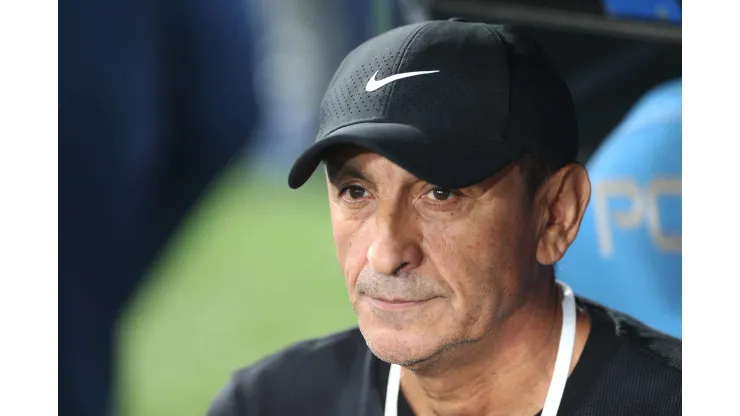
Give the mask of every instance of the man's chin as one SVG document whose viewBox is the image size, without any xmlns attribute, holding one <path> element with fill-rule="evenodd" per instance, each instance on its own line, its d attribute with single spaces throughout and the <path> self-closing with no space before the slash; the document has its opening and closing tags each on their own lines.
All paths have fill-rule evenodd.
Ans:
<svg viewBox="0 0 740 416">
<path fill-rule="evenodd" d="M 434 357 L 441 348 L 437 344 L 425 331 L 418 332 L 410 330 L 404 330 L 384 328 L 369 328 L 363 329 L 362 324 L 360 328 L 368 346 L 372 353 L 381 360 L 388 363 L 400 365 L 409 368 L 416 366 Z"/>
</svg>

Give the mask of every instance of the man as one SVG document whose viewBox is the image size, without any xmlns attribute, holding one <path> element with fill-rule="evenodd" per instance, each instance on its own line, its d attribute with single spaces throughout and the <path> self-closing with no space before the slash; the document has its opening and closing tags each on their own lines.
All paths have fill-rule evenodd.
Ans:
<svg viewBox="0 0 740 416">
<path fill-rule="evenodd" d="M 288 179 L 293 189 L 303 184 L 322 160 L 326 162 L 330 210 L 338 257 L 360 328 L 297 344 L 237 373 L 212 405 L 210 415 L 614 415 L 675 415 L 681 413 L 681 342 L 652 330 L 623 315 L 579 298 L 554 278 L 553 267 L 574 240 L 590 196 L 589 178 L 583 166 L 575 162 L 577 147 L 576 121 L 570 93 L 534 44 L 500 26 L 452 21 L 436 21 L 396 28 L 361 45 L 345 59 L 331 81 L 322 106 L 318 141 L 297 160 Z"/>
</svg>

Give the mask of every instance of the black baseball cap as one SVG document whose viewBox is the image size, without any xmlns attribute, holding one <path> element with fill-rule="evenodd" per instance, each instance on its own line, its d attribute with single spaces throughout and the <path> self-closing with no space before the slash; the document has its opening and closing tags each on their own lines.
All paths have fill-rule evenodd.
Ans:
<svg viewBox="0 0 740 416">
<path fill-rule="evenodd" d="M 316 141 L 295 162 L 289 175 L 289 187 L 298 188 L 309 179 L 330 148 L 343 144 L 352 144 L 381 155 L 423 180 L 444 188 L 460 188 L 476 184 L 495 174 L 527 153 L 536 153 L 558 167 L 575 161 L 578 149 L 577 126 L 573 102 L 569 90 L 535 42 L 506 26 L 450 20 L 419 23 L 393 29 L 361 44 L 344 59 L 331 80 L 320 107 L 320 121 Z"/>
</svg>

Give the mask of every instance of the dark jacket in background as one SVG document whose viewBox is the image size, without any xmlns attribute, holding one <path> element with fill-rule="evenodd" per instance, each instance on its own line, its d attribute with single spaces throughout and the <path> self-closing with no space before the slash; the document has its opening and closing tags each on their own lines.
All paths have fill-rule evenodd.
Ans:
<svg viewBox="0 0 740 416">
<path fill-rule="evenodd" d="M 114 325 L 120 311 L 144 273 L 185 214 L 211 180 L 246 144 L 256 119 L 252 79 L 251 35 L 246 0 L 222 0 L 169 2 L 153 0 L 118 0 L 110 1 L 72 0 L 59 3 L 59 24 L 59 403 L 60 415 L 99 416 L 109 413 L 111 385 L 113 375 Z"/>
</svg>

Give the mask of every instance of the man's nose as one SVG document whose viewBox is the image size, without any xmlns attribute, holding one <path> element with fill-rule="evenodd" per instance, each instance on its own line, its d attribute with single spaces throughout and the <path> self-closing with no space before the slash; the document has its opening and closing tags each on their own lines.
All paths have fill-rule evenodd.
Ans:
<svg viewBox="0 0 740 416">
<path fill-rule="evenodd" d="M 394 275 L 403 271 L 412 270 L 420 265 L 423 257 L 413 225 L 408 219 L 404 219 L 402 213 L 395 210 L 378 210 L 375 219 L 375 237 L 367 253 L 369 264 L 376 272 L 388 275 Z"/>
</svg>

